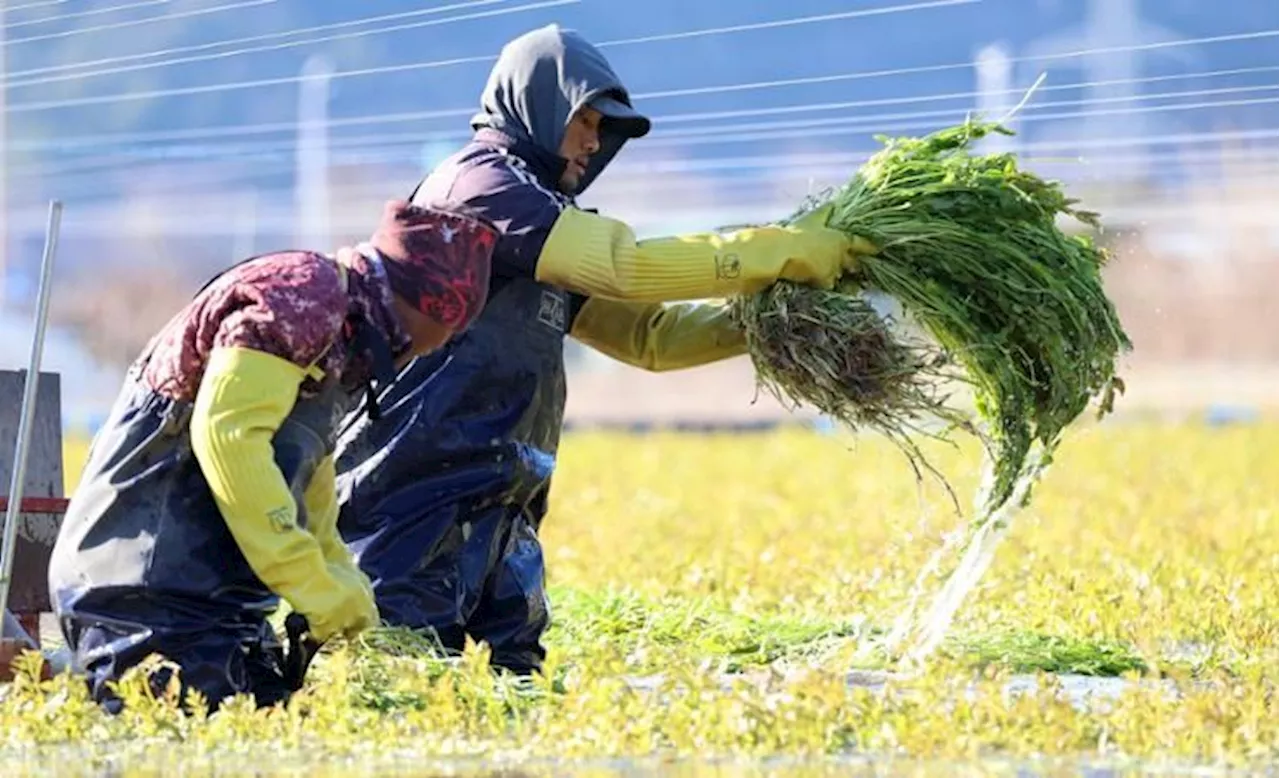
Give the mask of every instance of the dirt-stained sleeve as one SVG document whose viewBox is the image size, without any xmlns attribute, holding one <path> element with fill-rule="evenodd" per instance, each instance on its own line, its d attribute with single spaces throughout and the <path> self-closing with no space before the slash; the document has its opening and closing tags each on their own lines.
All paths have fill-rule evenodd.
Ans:
<svg viewBox="0 0 1280 778">
<path fill-rule="evenodd" d="M 322 256 L 299 251 L 269 256 L 235 268 L 213 282 L 157 335 L 143 377 L 147 384 L 160 393 L 179 399 L 194 399 L 212 350 L 219 347 L 240 347 L 266 352 L 306 368 L 318 360 L 341 332 L 348 305 L 337 264 Z"/>
<path fill-rule="evenodd" d="M 272 354 L 304 368 L 318 360 L 340 332 L 346 313 L 345 297 L 341 293 L 338 271 L 333 262 L 321 258 L 312 262 L 281 262 L 276 266 L 257 269 L 233 286 L 231 299 L 221 312 L 212 348 L 231 347 L 247 348 Z"/>
</svg>

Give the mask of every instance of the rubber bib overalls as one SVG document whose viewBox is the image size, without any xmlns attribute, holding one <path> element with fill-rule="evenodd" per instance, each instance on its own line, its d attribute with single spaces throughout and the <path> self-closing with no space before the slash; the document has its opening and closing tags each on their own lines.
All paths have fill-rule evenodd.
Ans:
<svg viewBox="0 0 1280 778">
<path fill-rule="evenodd" d="M 192 405 L 154 392 L 140 381 L 147 354 L 132 368 L 104 426 L 95 439 L 79 485 L 70 504 L 50 564 L 49 582 L 54 606 L 77 669 L 85 674 L 95 699 L 116 711 L 120 705 L 106 685 L 155 651 L 180 665 L 183 686 L 198 688 L 213 704 L 234 693 L 252 693 L 260 705 L 270 705 L 289 696 L 281 674 L 282 651 L 267 619 L 279 600 L 254 574 L 221 515 L 193 453 L 189 428 Z M 326 375 L 316 396 L 299 399 L 273 439 L 275 459 L 298 504 L 298 526 L 307 527 L 303 495 L 319 463 L 333 451 L 339 423 L 362 399 Z M 168 676 L 160 673 L 153 682 L 163 684 Z"/>
<path fill-rule="evenodd" d="M 521 673 L 539 668 L 546 654 L 539 640 L 549 621 L 543 555 L 537 533 L 546 509 L 565 405 L 564 338 L 571 326 L 575 303 L 567 292 L 521 277 L 494 277 L 485 311 L 467 332 L 437 354 L 413 361 L 381 400 L 383 420 L 373 425 L 361 418 L 339 439 L 339 532 L 373 584 L 380 613 L 386 622 L 435 631 L 446 648 L 461 649 L 465 633 L 492 646 L 494 664 Z"/>
</svg>

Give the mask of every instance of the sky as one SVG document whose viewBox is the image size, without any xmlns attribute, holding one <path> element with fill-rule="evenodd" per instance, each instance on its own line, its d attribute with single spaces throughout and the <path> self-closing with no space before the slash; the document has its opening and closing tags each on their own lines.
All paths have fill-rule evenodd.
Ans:
<svg viewBox="0 0 1280 778">
<path fill-rule="evenodd" d="M 1170 42 L 1272 31 L 1277 28 L 1277 4 L 1246 0 L 812 0 L 754 4 L 721 0 L 460 0 L 345 2 L 298 0 L 48 0 L 20 3 L 5 19 L 10 181 L 38 203 L 53 192 L 74 198 L 103 179 L 92 171 L 125 169 L 134 158 L 159 155 L 217 159 L 252 152 L 271 156 L 258 170 L 263 186 L 287 189 L 293 181 L 291 145 L 298 112 L 300 74 L 311 57 L 322 57 L 334 72 L 327 106 L 333 119 L 360 122 L 333 128 L 334 150 L 380 150 L 405 165 L 428 163 L 464 135 L 492 58 L 507 39 L 552 21 L 579 30 L 601 46 L 639 101 L 656 118 L 654 141 L 663 133 L 720 127 L 747 128 L 772 122 L 767 138 L 738 137 L 727 143 L 680 144 L 678 135 L 650 145 L 699 159 L 868 150 L 880 129 L 913 122 L 891 118 L 924 110 L 951 114 L 913 120 L 918 133 L 974 108 L 974 57 L 991 44 L 1020 59 L 1100 47 L 1152 46 L 1144 51 L 1014 62 L 1008 88 L 1023 91 L 1043 72 L 1047 73 L 1038 101 L 1065 105 L 1029 106 L 1021 132 L 1028 142 L 1083 130 L 1094 136 L 1208 132 L 1226 124 L 1275 129 L 1275 92 L 1244 90 L 1276 85 L 1277 37 L 1160 46 Z M 1203 108 L 1070 119 L 1072 113 L 1121 108 L 1127 92 L 1158 102 L 1211 103 Z M 1091 90 L 1071 85 L 1116 78 L 1148 82 Z M 743 84 L 834 77 L 845 79 L 742 89 Z M 280 126 L 279 131 L 244 134 L 244 127 Z M 751 116 L 722 115 L 746 110 L 779 111 Z M 814 109 L 816 103 L 843 103 L 847 108 Z M 1221 71 L 1268 67 L 1272 70 L 1229 74 Z"/>
</svg>

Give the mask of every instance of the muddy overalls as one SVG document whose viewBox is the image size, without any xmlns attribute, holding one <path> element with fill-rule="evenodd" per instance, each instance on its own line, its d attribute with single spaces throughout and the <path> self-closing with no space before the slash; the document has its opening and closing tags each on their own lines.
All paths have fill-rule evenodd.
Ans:
<svg viewBox="0 0 1280 778">
<path fill-rule="evenodd" d="M 385 623 L 434 631 L 446 648 L 461 650 L 466 633 L 491 645 L 493 664 L 521 674 L 540 668 L 546 654 L 540 640 L 549 620 L 543 556 L 537 532 L 546 510 L 565 406 L 564 339 L 580 302 L 564 291 L 495 268 L 485 309 L 470 329 L 439 351 L 411 362 L 381 398 L 382 420 L 358 419 L 338 441 L 339 532 L 373 585 L 379 611 Z"/>
<path fill-rule="evenodd" d="M 189 430 L 193 403 L 171 399 L 144 386 L 140 376 L 150 354 L 145 354 L 131 369 L 106 423 L 95 438 L 80 483 L 70 503 L 51 559 L 49 577 L 52 601 L 76 669 L 85 675 L 94 698 L 110 711 L 119 712 L 120 702 L 106 685 L 155 651 L 180 666 L 183 686 L 200 689 L 213 707 L 235 693 L 251 693 L 261 706 L 287 699 L 291 690 L 282 673 L 283 652 L 267 618 L 280 601 L 253 572 L 222 517 L 194 455 Z M 304 494 L 319 463 L 333 451 L 338 422 L 358 404 L 361 395 L 345 390 L 333 376 L 324 376 L 315 396 L 299 399 L 273 439 L 274 458 L 298 504 L 297 525 L 307 527 Z M 157 688 L 167 682 L 168 673 L 162 671 L 151 678 Z M 373 328 L 365 325 L 361 334 L 366 339 Z M 352 348 L 341 340 L 332 348 Z"/>
</svg>

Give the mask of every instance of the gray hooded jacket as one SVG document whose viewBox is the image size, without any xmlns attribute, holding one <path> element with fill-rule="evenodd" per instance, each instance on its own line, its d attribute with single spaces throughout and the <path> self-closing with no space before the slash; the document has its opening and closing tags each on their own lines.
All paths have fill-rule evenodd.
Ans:
<svg viewBox="0 0 1280 778">
<path fill-rule="evenodd" d="M 547 235 L 562 209 L 573 205 L 573 197 L 585 190 L 614 158 L 628 139 L 645 136 L 651 122 L 631 107 L 630 95 L 603 55 L 579 34 L 552 24 L 527 33 L 506 44 L 490 74 L 481 99 L 481 110 L 470 121 L 476 134 L 467 145 L 440 164 L 420 185 L 413 198 L 420 203 L 442 202 L 464 204 L 476 209 L 503 232 L 495 251 L 493 274 L 497 277 L 532 276 Z M 600 145 L 574 193 L 559 192 L 558 182 L 567 162 L 557 154 L 568 123 L 578 109 L 588 104 L 601 112 Z"/>
</svg>

